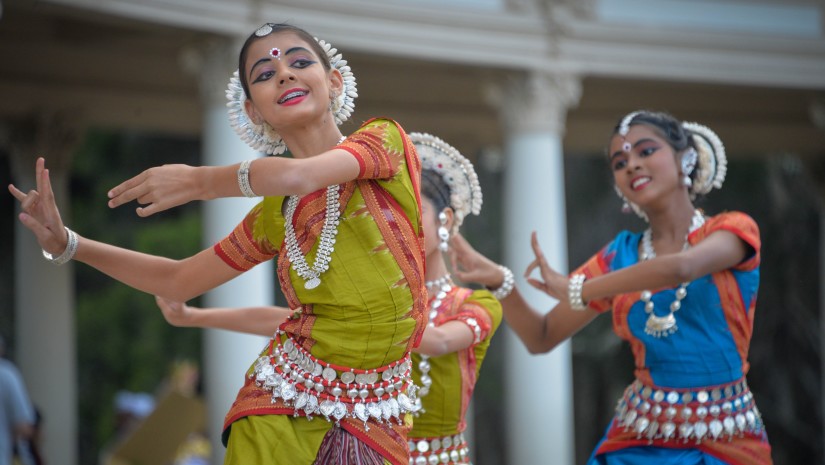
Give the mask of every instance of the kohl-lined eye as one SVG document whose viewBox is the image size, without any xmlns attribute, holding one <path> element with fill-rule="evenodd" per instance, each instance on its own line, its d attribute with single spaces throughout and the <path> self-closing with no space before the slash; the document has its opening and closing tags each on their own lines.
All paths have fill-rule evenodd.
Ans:
<svg viewBox="0 0 825 465">
<path fill-rule="evenodd" d="M 253 83 L 255 83 L 268 80 L 272 78 L 275 74 L 275 72 L 273 71 L 265 71 L 258 75 L 253 81 Z"/>
<path fill-rule="evenodd" d="M 291 63 L 291 66 L 296 68 L 301 69 L 305 68 L 317 62 L 315 61 L 304 58 L 300 58 L 295 60 L 295 61 Z"/>
<path fill-rule="evenodd" d="M 640 150 L 639 152 L 640 156 L 645 157 L 649 156 L 656 152 L 659 148 L 655 146 L 649 146 L 651 147 L 646 147 Z"/>
</svg>

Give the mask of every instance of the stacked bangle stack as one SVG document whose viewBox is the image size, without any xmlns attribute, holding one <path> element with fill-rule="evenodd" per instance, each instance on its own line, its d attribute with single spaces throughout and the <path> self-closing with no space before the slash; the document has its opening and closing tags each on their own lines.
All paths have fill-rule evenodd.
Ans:
<svg viewBox="0 0 825 465">
<path fill-rule="evenodd" d="M 503 265 L 498 265 L 503 274 L 503 281 L 500 287 L 492 291 L 492 293 L 496 299 L 501 300 L 509 296 L 513 289 L 515 284 L 514 280 L 514 276 L 511 270 Z"/>
<path fill-rule="evenodd" d="M 584 311 L 587 307 L 586 303 L 583 301 L 582 296 L 583 285 L 586 278 L 585 274 L 575 274 L 569 279 L 568 295 L 571 308 L 577 311 Z"/>
<path fill-rule="evenodd" d="M 63 226 L 67 234 L 67 244 L 65 249 L 62 254 L 57 257 L 53 257 L 53 255 L 42 249 L 42 252 L 44 257 L 51 262 L 57 265 L 61 265 L 71 260 L 75 255 L 77 251 L 79 241 L 76 233 L 68 228 L 68 227 Z"/>
</svg>

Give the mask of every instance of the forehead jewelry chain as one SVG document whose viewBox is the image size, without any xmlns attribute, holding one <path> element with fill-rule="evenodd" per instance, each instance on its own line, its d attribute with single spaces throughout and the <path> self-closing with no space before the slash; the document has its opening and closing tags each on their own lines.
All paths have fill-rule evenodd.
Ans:
<svg viewBox="0 0 825 465">
<path fill-rule="evenodd" d="M 640 299 L 644 304 L 644 309 L 648 316 L 645 326 L 645 333 L 657 338 L 666 337 L 677 332 L 678 327 L 675 314 L 681 307 L 681 302 L 687 295 L 687 287 L 690 282 L 682 282 L 675 292 L 675 300 L 670 304 L 669 313 L 663 316 L 656 315 L 654 312 L 654 305 L 651 291 L 645 289 L 641 294 Z M 649 227 L 644 233 L 642 239 L 642 253 L 641 262 L 655 258 L 656 254 L 652 244 L 652 233 Z M 705 221 L 704 215 L 699 210 L 695 210 L 689 230 L 688 235 L 703 225 Z M 690 247 L 686 236 L 683 251 Z"/>
</svg>

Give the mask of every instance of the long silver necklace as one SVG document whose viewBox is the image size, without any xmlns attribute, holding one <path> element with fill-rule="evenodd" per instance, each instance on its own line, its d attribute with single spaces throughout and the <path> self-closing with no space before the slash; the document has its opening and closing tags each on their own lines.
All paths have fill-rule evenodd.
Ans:
<svg viewBox="0 0 825 465">
<path fill-rule="evenodd" d="M 328 270 L 338 231 L 340 213 L 339 204 L 339 184 L 326 187 L 326 206 L 324 222 L 320 235 L 320 239 L 313 266 L 309 266 L 298 245 L 293 223 L 293 219 L 300 197 L 291 195 L 288 200 L 285 215 L 285 239 L 288 258 L 297 274 L 305 281 L 304 288 L 312 290 L 321 284 L 320 275 Z M 339 144 L 346 138 L 342 136 L 337 143 Z"/>
<path fill-rule="evenodd" d="M 451 290 L 453 285 L 449 274 L 447 274 L 433 281 L 427 281 L 426 284 L 429 292 L 430 288 L 435 288 L 437 292 L 430 305 L 430 311 L 428 317 L 428 327 L 435 327 L 434 319 L 438 316 L 440 307 Z M 418 396 L 415 402 L 414 414 L 417 416 L 426 412 L 422 405 L 421 399 L 429 393 L 433 381 L 429 374 L 431 367 L 428 355 L 420 354 L 421 359 L 418 364 L 418 368 L 420 373 L 420 381 L 422 385 L 418 392 Z"/>
<path fill-rule="evenodd" d="M 687 295 L 687 287 L 690 282 L 682 282 L 675 292 L 675 300 L 670 304 L 669 313 L 663 316 L 659 316 L 654 313 L 654 305 L 651 291 L 645 289 L 641 294 L 640 299 L 644 304 L 645 311 L 648 315 L 645 326 L 645 333 L 657 338 L 666 337 L 677 332 L 678 328 L 677 322 L 675 314 L 681 307 L 681 302 Z M 641 260 L 644 261 L 655 258 L 656 254 L 652 244 L 652 232 L 649 227 L 643 234 L 642 239 L 642 255 Z M 689 230 L 688 235 L 696 230 L 704 224 L 705 220 L 704 216 L 699 209 L 694 211 Z M 683 251 L 689 248 L 689 243 L 686 235 Z"/>
</svg>

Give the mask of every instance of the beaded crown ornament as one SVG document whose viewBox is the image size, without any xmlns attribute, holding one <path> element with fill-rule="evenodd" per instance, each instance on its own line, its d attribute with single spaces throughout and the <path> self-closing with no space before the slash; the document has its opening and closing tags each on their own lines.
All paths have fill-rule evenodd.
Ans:
<svg viewBox="0 0 825 465">
<path fill-rule="evenodd" d="M 453 233 L 457 231 L 466 216 L 471 213 L 477 216 L 480 212 L 483 200 L 479 179 L 471 162 L 456 149 L 438 137 L 425 133 L 410 132 L 409 136 L 416 148 L 421 159 L 423 170 L 431 170 L 439 174 L 450 189 L 450 206 L 454 212 Z"/>
<path fill-rule="evenodd" d="M 255 124 L 246 112 L 244 101 L 248 100 L 239 77 L 239 73 L 237 69 L 230 78 L 226 92 L 230 126 L 241 138 L 245 142 L 255 150 L 268 154 L 281 154 L 288 148 L 281 137 L 268 123 Z M 339 52 L 326 41 L 314 38 L 325 52 L 331 68 L 339 70 L 343 78 L 343 89 L 335 98 L 332 104 L 332 110 L 336 124 L 339 125 L 348 120 L 354 110 L 354 101 L 357 96 L 357 83 L 350 67 Z M 263 37 L 273 32 L 271 25 L 265 24 L 254 33 L 258 37 Z"/>
</svg>

